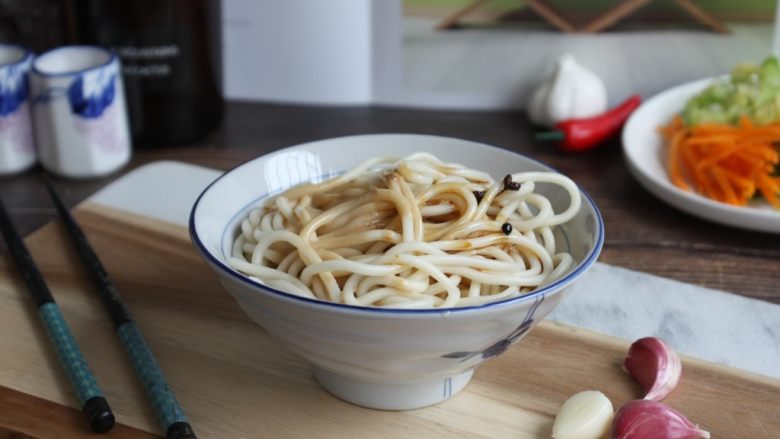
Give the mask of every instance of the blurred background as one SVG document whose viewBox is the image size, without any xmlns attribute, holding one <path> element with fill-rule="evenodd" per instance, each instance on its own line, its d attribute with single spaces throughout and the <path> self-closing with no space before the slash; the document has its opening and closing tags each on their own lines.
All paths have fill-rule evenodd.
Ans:
<svg viewBox="0 0 780 439">
<path fill-rule="evenodd" d="M 523 107 L 529 91 L 544 74 L 550 71 L 557 58 L 567 52 L 602 78 L 607 85 L 611 105 L 636 92 L 646 97 L 672 86 L 691 80 L 728 72 L 735 63 L 763 59 L 771 50 L 775 4 L 774 0 L 710 0 L 693 2 L 725 26 L 726 32 L 722 33 L 702 23 L 677 2 L 670 0 L 649 1 L 598 33 L 561 32 L 521 0 L 489 0 L 461 19 L 461 28 L 444 32 L 435 30 L 435 25 L 455 10 L 473 2 L 469 0 L 404 0 L 404 85 L 409 90 L 458 96 L 458 104 L 471 107 L 482 105 L 511 108 Z M 632 2 L 609 0 L 548 0 L 544 2 L 580 30 L 615 8 Z"/>
<path fill-rule="evenodd" d="M 226 90 L 229 98 L 362 103 L 366 102 L 398 106 L 465 109 L 523 109 L 531 89 L 550 70 L 561 55 L 568 52 L 606 81 L 611 105 L 636 92 L 647 96 L 679 83 L 727 72 L 737 62 L 762 59 L 771 50 L 775 4 L 770 0 L 691 2 L 723 25 L 721 32 L 707 25 L 674 0 L 642 1 L 599 0 L 595 1 L 547 0 L 540 2 L 572 25 L 575 32 L 562 31 L 523 0 L 347 0 L 315 2 L 293 1 L 287 2 L 227 0 L 222 3 Z M 627 4 L 634 9 L 598 32 L 579 32 L 591 22 Z M 441 30 L 441 23 L 472 5 L 448 30 Z M 259 56 L 246 57 L 250 44 Z"/>
<path fill-rule="evenodd" d="M 212 130 L 221 121 L 221 97 L 239 101 L 342 105 L 370 105 L 467 110 L 524 109 L 532 88 L 552 69 L 559 57 L 567 52 L 605 81 L 610 106 L 635 93 L 648 97 L 675 84 L 724 73 L 738 62 L 762 60 L 772 49 L 776 3 L 772 0 L 592 0 L 316 0 L 135 0 L 0 0 L 0 39 L 27 45 L 38 53 L 63 44 L 98 44 L 115 48 L 123 58 L 135 146 L 192 142 Z"/>
</svg>

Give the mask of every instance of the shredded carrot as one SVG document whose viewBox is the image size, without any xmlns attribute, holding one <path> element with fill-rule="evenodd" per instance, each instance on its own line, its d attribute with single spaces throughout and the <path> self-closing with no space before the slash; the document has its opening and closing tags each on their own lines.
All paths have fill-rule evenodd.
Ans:
<svg viewBox="0 0 780 439">
<path fill-rule="evenodd" d="M 687 127 L 680 117 L 675 117 L 669 125 L 660 128 L 660 132 L 668 144 L 667 159 L 667 170 L 672 183 L 684 190 L 694 190 L 712 199 L 734 205 L 744 205 L 760 193 L 772 206 L 780 209 L 780 152 L 780 122 L 767 125 L 757 126 L 745 116 L 736 125 L 708 123 Z"/>
<path fill-rule="evenodd" d="M 668 167 L 670 176 L 674 184 L 686 190 L 690 189 L 682 176 L 680 172 L 680 155 L 679 151 L 680 145 L 684 139 L 684 133 L 678 131 L 672 138 L 670 142 L 670 149 Z"/>
</svg>

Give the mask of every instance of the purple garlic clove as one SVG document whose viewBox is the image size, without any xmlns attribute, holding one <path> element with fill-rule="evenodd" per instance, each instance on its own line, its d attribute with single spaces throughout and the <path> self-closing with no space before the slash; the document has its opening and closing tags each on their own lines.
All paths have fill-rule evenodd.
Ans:
<svg viewBox="0 0 780 439">
<path fill-rule="evenodd" d="M 611 439 L 683 439 L 710 438 L 710 433 L 699 428 L 688 420 L 684 415 L 661 403 L 648 400 L 635 400 L 625 404 L 615 414 L 612 425 Z"/>
<path fill-rule="evenodd" d="M 641 385 L 645 392 L 644 400 L 661 401 L 676 387 L 679 382 L 682 368 L 680 360 L 676 353 L 665 343 L 660 338 L 648 337 L 635 341 L 630 347 L 624 362 L 624 369 Z"/>
</svg>

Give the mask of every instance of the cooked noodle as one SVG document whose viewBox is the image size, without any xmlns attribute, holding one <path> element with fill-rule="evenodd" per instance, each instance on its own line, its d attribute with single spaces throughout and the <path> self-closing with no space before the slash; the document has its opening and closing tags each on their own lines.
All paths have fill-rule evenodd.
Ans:
<svg viewBox="0 0 780 439">
<path fill-rule="evenodd" d="M 268 286 L 300 296 L 351 305 L 399 308 L 441 308 L 479 305 L 521 296 L 566 274 L 575 262 L 569 253 L 555 253 L 556 245 L 552 228 L 568 221 L 579 211 L 581 201 L 579 189 L 571 180 L 560 174 L 545 172 L 514 173 L 498 183 L 485 173 L 454 164 L 446 164 L 428 153 L 417 153 L 402 159 L 381 157 L 368 161 L 337 177 L 318 183 L 301 184 L 267 200 L 261 208 L 254 209 L 242 222 L 228 262 L 235 269 Z M 534 191 L 536 183 L 557 184 L 569 194 L 569 206 L 560 213 L 554 212 L 549 200 Z"/>
</svg>

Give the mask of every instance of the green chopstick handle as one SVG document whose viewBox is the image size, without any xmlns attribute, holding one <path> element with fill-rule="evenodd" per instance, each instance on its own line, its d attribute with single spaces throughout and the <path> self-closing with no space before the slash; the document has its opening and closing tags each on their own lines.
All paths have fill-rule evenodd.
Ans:
<svg viewBox="0 0 780 439">
<path fill-rule="evenodd" d="M 40 318 L 45 326 L 46 331 L 54 346 L 59 360 L 73 388 L 93 431 L 100 433 L 108 431 L 113 427 L 115 419 L 113 414 L 98 385 L 63 316 L 55 302 L 48 302 L 41 305 L 38 310 Z"/>
<path fill-rule="evenodd" d="M 160 423 L 165 428 L 167 439 L 194 439 L 196 436 L 174 394 L 168 385 L 155 359 L 135 323 L 130 320 L 117 327 L 117 332 L 134 367 L 153 406 Z"/>
</svg>

